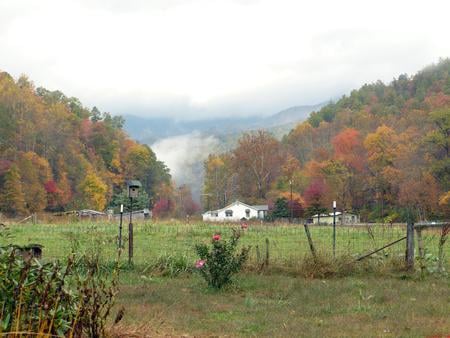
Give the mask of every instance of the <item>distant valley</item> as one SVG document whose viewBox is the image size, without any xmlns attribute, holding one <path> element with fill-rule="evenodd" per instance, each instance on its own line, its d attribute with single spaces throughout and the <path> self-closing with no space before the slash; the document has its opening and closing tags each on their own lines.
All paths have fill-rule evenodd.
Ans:
<svg viewBox="0 0 450 338">
<path fill-rule="evenodd" d="M 185 184 L 190 186 L 195 200 L 199 201 L 202 192 L 203 170 L 203 163 L 210 153 L 227 151 L 235 147 L 242 132 L 263 129 L 269 130 L 279 139 L 290 131 L 297 123 L 307 119 L 310 113 L 318 110 L 326 104 L 325 102 L 316 105 L 300 106 L 292 107 L 266 117 L 260 116 L 242 117 L 216 118 L 197 120 L 177 120 L 173 118 L 149 118 L 130 115 L 125 115 L 125 129 L 132 138 L 149 145 L 156 154 L 159 160 L 163 161 L 170 169 L 173 178 L 178 186 Z"/>
</svg>

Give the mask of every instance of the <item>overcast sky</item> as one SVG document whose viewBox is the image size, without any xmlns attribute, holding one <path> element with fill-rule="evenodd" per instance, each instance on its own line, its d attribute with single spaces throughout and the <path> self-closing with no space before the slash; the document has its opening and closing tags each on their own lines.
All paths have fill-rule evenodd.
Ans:
<svg viewBox="0 0 450 338">
<path fill-rule="evenodd" d="M 0 68 L 16 77 L 23 73 L 29 76 L 35 84 L 52 90 L 59 89 L 68 95 L 78 97 L 85 105 L 118 114 L 136 114 L 150 116 L 202 117 L 229 114 L 244 115 L 273 113 L 293 105 L 313 104 L 335 98 L 367 82 L 388 81 L 402 73 L 411 74 L 442 57 L 450 57 L 450 1 L 438 1 L 331 1 L 313 0 L 309 1 L 207 0 L 156 0 L 152 1 L 110 0 L 28 0 L 0 0 Z"/>
</svg>

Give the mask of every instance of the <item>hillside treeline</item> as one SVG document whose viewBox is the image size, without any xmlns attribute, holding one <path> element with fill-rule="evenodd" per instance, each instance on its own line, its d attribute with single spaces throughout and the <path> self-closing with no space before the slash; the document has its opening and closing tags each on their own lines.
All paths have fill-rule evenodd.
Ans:
<svg viewBox="0 0 450 338">
<path fill-rule="evenodd" d="M 77 98 L 66 96 L 59 91 L 50 91 L 43 88 L 36 88 L 24 75 L 16 81 L 8 74 L 3 71 L 0 75 L 0 212 L 12 215 L 30 213 L 45 210 L 52 211 L 76 208 L 86 208 L 104 210 L 114 195 L 122 193 L 126 179 L 140 179 L 150 203 L 156 200 L 160 191 L 170 190 L 170 174 L 165 165 L 158 160 L 151 149 L 130 139 L 122 129 L 124 121 L 120 116 L 112 116 L 108 113 L 102 113 L 95 107 L 91 110 L 85 108 Z"/>
<path fill-rule="evenodd" d="M 205 163 L 206 172 L 204 186 L 205 205 L 211 209 L 219 208 L 236 199 L 249 203 L 268 203 L 276 207 L 290 202 L 290 187 L 293 192 L 293 205 L 298 215 L 309 215 L 331 209 L 333 199 L 337 201 L 338 209 L 360 213 L 363 220 L 399 221 L 414 217 L 419 219 L 448 218 L 450 211 L 450 60 L 446 59 L 424 69 L 413 76 L 402 75 L 387 85 L 381 82 L 365 85 L 361 88 L 311 114 L 308 120 L 299 124 L 279 141 L 265 131 L 243 134 L 235 149 L 226 153 L 211 155 Z"/>
</svg>

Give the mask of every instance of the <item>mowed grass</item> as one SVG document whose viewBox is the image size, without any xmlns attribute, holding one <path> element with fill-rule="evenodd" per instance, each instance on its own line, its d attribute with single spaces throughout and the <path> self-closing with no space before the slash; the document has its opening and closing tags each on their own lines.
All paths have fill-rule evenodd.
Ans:
<svg viewBox="0 0 450 338">
<path fill-rule="evenodd" d="M 243 231 L 241 244 L 253 246 L 248 266 L 257 266 L 266 254 L 266 239 L 268 239 L 270 268 L 260 273 L 253 267 L 236 276 L 234 284 L 221 291 L 211 291 L 196 273 L 183 272 L 175 277 L 164 277 L 148 268 L 162 257 L 181 257 L 188 265 L 193 264 L 196 258 L 194 247 L 197 242 L 209 242 L 213 233 L 220 233 L 226 238 L 237 225 L 193 223 L 189 224 L 150 222 L 134 224 L 134 267 L 126 267 L 127 256 L 125 251 L 121 258 L 126 268 L 120 273 L 120 291 L 113 314 L 121 307 L 125 307 L 125 315 L 121 322 L 112 328 L 111 332 L 128 336 L 189 335 L 206 336 L 351 337 L 401 337 L 446 336 L 450 334 L 450 279 L 444 274 L 437 276 L 404 273 L 401 268 L 397 271 L 390 270 L 381 274 L 365 269 L 339 277 L 320 279 L 304 278 L 299 272 L 310 251 L 303 227 L 299 225 L 271 225 L 251 224 L 248 230 Z M 100 251 L 105 262 L 113 262 L 117 254 L 117 224 L 83 222 L 64 224 L 10 225 L 10 238 L 0 237 L 0 245 L 10 243 L 21 244 L 38 243 L 44 245 L 43 254 L 44 260 L 65 259 L 73 247 L 80 251 L 89 250 Z M 375 226 L 370 229 L 364 228 L 337 227 L 337 256 L 355 257 L 404 236 L 404 227 Z M 311 234 L 318 251 L 326 256 L 332 254 L 332 227 L 311 226 Z M 437 254 L 439 232 L 426 230 L 423 235 L 426 250 L 433 255 Z M 404 257 L 405 243 L 401 242 L 379 254 L 375 260 Z M 445 248 L 445 267 L 449 266 L 449 247 L 448 242 Z M 127 238 L 127 225 L 122 232 Z"/>
<path fill-rule="evenodd" d="M 148 335 L 227 336 L 311 337 L 401 337 L 448 336 L 450 332 L 450 304 L 449 281 L 445 279 L 405 280 L 398 277 L 379 278 L 375 276 L 335 278 L 325 280 L 298 278 L 281 275 L 263 275 L 246 273 L 238 276 L 235 285 L 217 292 L 206 289 L 203 281 L 196 276 L 187 277 L 143 279 L 136 275 L 125 277 L 118 300 L 118 306 L 124 306 L 126 313 L 119 332 L 136 332 L 138 336 Z"/>
</svg>

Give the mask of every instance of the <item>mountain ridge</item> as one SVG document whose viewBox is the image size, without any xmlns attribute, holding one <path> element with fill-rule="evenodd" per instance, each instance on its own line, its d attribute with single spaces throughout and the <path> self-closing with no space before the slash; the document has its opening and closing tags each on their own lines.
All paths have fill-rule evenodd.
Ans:
<svg viewBox="0 0 450 338">
<path fill-rule="evenodd" d="M 195 131 L 208 135 L 215 135 L 221 137 L 232 134 L 239 133 L 256 129 L 268 129 L 276 127 L 289 126 L 307 119 L 310 113 L 318 110 L 328 102 L 323 102 L 315 105 L 302 105 L 290 107 L 279 112 L 265 117 L 257 116 L 233 117 L 223 117 L 207 119 L 183 120 L 167 117 L 157 117 L 153 118 L 136 116 L 131 114 L 124 115 L 125 121 L 124 128 L 130 136 L 144 143 L 151 144 L 161 139 L 187 134 L 191 133 Z"/>
</svg>

